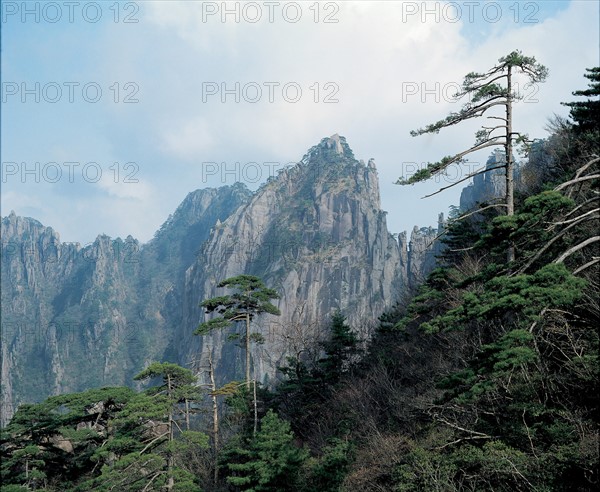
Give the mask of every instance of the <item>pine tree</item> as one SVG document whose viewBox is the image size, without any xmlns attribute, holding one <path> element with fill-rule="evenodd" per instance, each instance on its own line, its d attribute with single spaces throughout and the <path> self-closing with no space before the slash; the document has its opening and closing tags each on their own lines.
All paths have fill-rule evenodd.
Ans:
<svg viewBox="0 0 600 492">
<path fill-rule="evenodd" d="M 331 326 L 331 333 L 329 339 L 322 344 L 324 352 L 324 357 L 319 360 L 318 369 L 325 383 L 333 385 L 338 383 L 343 373 L 347 371 L 351 363 L 361 351 L 359 345 L 360 341 L 357 336 L 347 324 L 344 316 L 338 310 L 332 315 Z"/>
<path fill-rule="evenodd" d="M 572 95 L 582 97 L 587 97 L 587 101 L 581 101 L 565 103 L 560 103 L 571 108 L 570 115 L 575 123 L 575 130 L 579 133 L 594 132 L 597 138 L 600 116 L 600 67 L 586 68 L 587 73 L 583 76 L 590 80 L 589 88 L 585 90 L 578 90 L 573 92 Z"/>
<path fill-rule="evenodd" d="M 153 363 L 133 378 L 140 381 L 159 378 L 162 382 L 133 397 L 113 420 L 114 434 L 104 447 L 97 451 L 97 460 L 103 464 L 100 475 L 81 485 L 80 490 L 96 490 L 100 491 L 123 490 L 135 491 L 154 490 L 186 490 L 192 492 L 200 492 L 193 476 L 185 467 L 185 463 L 177 460 L 177 456 L 191 447 L 207 448 L 209 439 L 202 433 L 187 430 L 185 423 L 188 419 L 189 406 L 180 407 L 186 402 L 197 400 L 200 395 L 198 388 L 193 385 L 195 378 L 190 370 L 171 363 Z"/>
<path fill-rule="evenodd" d="M 499 60 L 499 64 L 484 73 L 470 73 L 465 76 L 461 91 L 454 96 L 459 99 L 470 95 L 470 101 L 466 103 L 460 111 L 452 113 L 444 119 L 410 133 L 415 136 L 431 133 L 438 133 L 443 128 L 449 127 L 470 119 L 480 117 L 497 106 L 502 106 L 505 112 L 504 116 L 493 115 L 486 118 L 499 120 L 500 124 L 493 126 L 483 126 L 476 134 L 476 142 L 471 148 L 451 156 L 447 156 L 435 163 L 429 163 L 427 168 L 421 170 L 408 179 L 400 178 L 396 183 L 402 185 L 411 184 L 428 179 L 437 174 L 444 172 L 451 164 L 464 162 L 467 155 L 485 148 L 503 145 L 505 152 L 505 162 L 500 165 L 475 172 L 451 185 L 440 189 L 435 194 L 466 180 L 473 176 L 501 168 L 505 169 L 505 203 L 501 205 L 506 208 L 506 214 L 511 217 L 514 213 L 514 177 L 513 144 L 527 142 L 527 136 L 513 130 L 513 103 L 521 97 L 515 90 L 513 76 L 517 73 L 525 74 L 530 83 L 544 82 L 548 74 L 547 68 L 537 62 L 535 58 L 525 56 L 519 51 L 514 51 Z M 508 262 L 515 261 L 514 247 L 509 245 L 507 255 Z M 499 81 L 505 81 L 503 86 Z"/>
<path fill-rule="evenodd" d="M 246 492 L 280 492 L 297 490 L 296 481 L 299 469 L 307 456 L 307 452 L 295 446 L 294 437 L 289 423 L 279 418 L 277 414 L 270 410 L 261 420 L 260 429 L 254 438 L 248 441 L 238 441 L 237 445 L 231 446 L 225 453 L 225 465 L 228 470 L 227 482 Z"/>
<path fill-rule="evenodd" d="M 264 313 L 279 315 L 280 311 L 269 301 L 280 298 L 275 290 L 266 287 L 259 277 L 248 275 L 240 275 L 220 281 L 217 287 L 234 288 L 237 292 L 230 295 L 220 296 L 205 300 L 199 305 L 205 308 L 207 314 L 215 312 L 221 316 L 202 322 L 193 334 L 204 335 L 215 329 L 222 329 L 230 326 L 237 321 L 245 321 L 245 334 L 243 338 L 245 345 L 245 355 L 246 359 L 245 368 L 247 389 L 250 390 L 251 381 L 250 374 L 250 344 L 252 340 L 259 342 L 263 339 L 258 333 L 251 333 L 250 326 L 254 317 Z"/>
<path fill-rule="evenodd" d="M 131 389 L 118 387 L 95 389 L 79 393 L 53 396 L 41 403 L 21 405 L 6 428 L 2 430 L 2 437 L 0 441 L 0 469 L 2 483 L 25 484 L 30 488 L 42 487 L 62 476 L 63 482 L 77 481 L 81 475 L 94 466 L 95 452 L 107 438 L 107 429 L 110 421 L 135 395 Z M 72 454 L 64 450 L 72 448 Z"/>
</svg>

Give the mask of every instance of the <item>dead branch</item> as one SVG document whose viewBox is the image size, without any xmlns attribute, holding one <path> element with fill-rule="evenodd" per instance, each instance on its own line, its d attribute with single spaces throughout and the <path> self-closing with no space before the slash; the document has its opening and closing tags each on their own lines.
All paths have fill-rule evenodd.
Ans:
<svg viewBox="0 0 600 492">
<path fill-rule="evenodd" d="M 441 417 L 437 415 L 432 416 L 437 420 L 453 428 L 461 431 L 466 432 L 475 436 L 480 436 L 480 438 L 487 438 L 492 439 L 493 437 L 481 432 L 475 431 L 461 427 L 456 424 L 454 424 Z"/>
<path fill-rule="evenodd" d="M 455 182 L 452 184 L 441 188 L 437 191 L 431 194 L 423 196 L 422 199 L 427 198 L 437 194 L 462 182 L 467 180 L 474 176 L 488 172 L 497 169 L 501 169 L 507 167 L 504 165 L 500 165 L 502 166 L 497 166 L 490 168 L 483 169 L 471 174 L 460 180 Z M 466 156 L 466 153 L 462 154 Z M 492 145 L 497 145 L 496 143 Z"/>
<path fill-rule="evenodd" d="M 569 186 L 571 186 L 580 182 L 581 182 L 594 179 L 598 179 L 600 178 L 600 174 L 594 174 L 572 179 L 572 180 L 563 183 L 554 189 L 556 190 L 554 191 L 559 191 Z"/>
<path fill-rule="evenodd" d="M 553 227 L 555 225 L 560 225 L 574 222 L 590 214 L 600 211 L 600 207 L 595 209 L 591 210 L 575 218 L 564 221 L 552 223 Z"/>
<path fill-rule="evenodd" d="M 587 220 L 591 217 L 583 217 L 578 219 L 578 221 L 572 223 L 566 227 L 545 244 L 527 263 L 527 264 L 520 268 L 515 274 L 522 273 L 528 269 L 550 246 L 567 232 L 573 227 L 583 221 Z"/>
<path fill-rule="evenodd" d="M 588 268 L 599 262 L 600 262 L 600 257 L 593 257 L 595 258 L 586 263 L 578 268 L 574 271 L 573 270 L 573 275 L 575 275 Z"/>
<path fill-rule="evenodd" d="M 490 436 L 468 436 L 470 437 L 466 437 L 460 438 L 456 440 L 434 448 L 436 450 L 440 450 L 463 441 L 481 439 L 491 439 L 494 437 Z"/>
<path fill-rule="evenodd" d="M 139 453 L 140 455 L 144 453 L 153 443 L 169 434 L 169 431 L 166 431 L 166 432 L 162 434 L 155 438 L 146 445 Z"/>
<path fill-rule="evenodd" d="M 578 169 L 576 173 L 575 178 L 576 178 L 580 177 L 583 172 L 596 162 L 600 161 L 600 157 L 595 157 L 597 158 L 592 159 L 589 161 L 583 166 Z"/>
<path fill-rule="evenodd" d="M 600 197 L 592 197 L 591 199 L 587 200 L 576 207 L 566 214 L 565 216 L 568 217 L 578 210 L 579 209 L 593 202 L 598 200 Z"/>
<path fill-rule="evenodd" d="M 583 248 L 588 245 L 598 241 L 600 241 L 600 236 L 594 236 L 589 238 L 575 246 L 574 246 L 561 255 L 554 263 L 562 263 L 567 257 Z"/>
</svg>

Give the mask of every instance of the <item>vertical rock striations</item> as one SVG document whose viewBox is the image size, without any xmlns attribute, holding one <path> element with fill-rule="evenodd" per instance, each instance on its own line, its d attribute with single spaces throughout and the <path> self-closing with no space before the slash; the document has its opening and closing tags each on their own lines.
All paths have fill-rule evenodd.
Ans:
<svg viewBox="0 0 600 492">
<path fill-rule="evenodd" d="M 181 318 L 179 309 L 173 307 L 173 297 L 180 295 L 184 271 L 191 263 L 215 222 L 224 219 L 252 194 L 242 184 L 218 189 L 201 190 L 191 193 L 150 242 L 143 247 L 130 236 L 124 241 L 100 235 L 93 244 L 83 247 L 77 243 L 63 243 L 56 232 L 33 219 L 18 217 L 13 213 L 2 219 L 1 298 L 1 393 L 0 424 L 5 424 L 20 403 L 38 401 L 52 394 L 77 391 L 99 386 L 131 384 L 133 375 L 149 361 L 176 357 L 169 350 L 173 337 L 173 327 Z"/>
<path fill-rule="evenodd" d="M 254 347 L 252 354 L 254 376 L 263 381 L 271 381 L 289 349 L 290 333 L 300 325 L 307 327 L 317 324 L 325 327 L 331 312 L 339 309 L 346 315 L 350 324 L 364 338 L 368 337 L 379 315 L 397 300 L 409 284 L 411 275 L 416 282 L 431 263 L 432 233 L 413 233 L 410 250 L 405 249 L 405 244 L 396 241 L 387 229 L 385 214 L 381 209 L 376 167 L 372 159 L 366 166 L 355 158 L 344 137 L 334 135 L 311 148 L 298 164 L 280 172 L 279 176 L 262 186 L 248 203 L 215 228 L 194 265 L 187 271 L 179 350 L 186 361 L 197 357 L 201 366 L 210 349 L 223 379 L 242 376 L 242 351 L 228 342 L 228 333 L 216 333 L 200 338 L 190 335 L 205 316 L 198 304 L 201 300 L 225 293 L 215 287 L 219 280 L 244 273 L 257 275 L 280 293 L 279 306 L 281 317 L 265 316 L 256 320 L 255 328 L 263 336 L 265 344 Z"/>
</svg>

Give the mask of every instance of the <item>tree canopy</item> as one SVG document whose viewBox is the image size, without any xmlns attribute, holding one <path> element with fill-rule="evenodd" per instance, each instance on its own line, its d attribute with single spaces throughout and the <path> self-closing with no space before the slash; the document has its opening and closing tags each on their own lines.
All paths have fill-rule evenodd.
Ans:
<svg viewBox="0 0 600 492">
<path fill-rule="evenodd" d="M 219 315 L 201 323 L 193 334 L 204 335 L 215 329 L 221 329 L 232 326 L 235 321 L 245 321 L 245 330 L 243 338 L 245 345 L 246 364 L 245 365 L 247 386 L 250 387 L 250 340 L 261 342 L 263 337 L 258 333 L 251 333 L 250 328 L 251 321 L 257 316 L 264 313 L 275 315 L 280 315 L 279 309 L 269 301 L 279 298 L 279 294 L 273 289 L 267 288 L 259 277 L 244 274 L 226 279 L 218 283 L 217 287 L 222 288 L 235 289 L 234 293 L 203 300 L 200 305 L 205 308 L 206 314 L 215 313 Z M 238 333 L 234 338 L 242 338 Z"/>
</svg>

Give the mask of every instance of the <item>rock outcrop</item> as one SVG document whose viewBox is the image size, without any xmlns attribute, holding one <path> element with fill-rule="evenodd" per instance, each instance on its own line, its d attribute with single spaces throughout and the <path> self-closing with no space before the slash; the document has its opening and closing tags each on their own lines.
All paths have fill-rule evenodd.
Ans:
<svg viewBox="0 0 600 492">
<path fill-rule="evenodd" d="M 265 338 L 265 343 L 253 349 L 254 376 L 265 382 L 275 377 L 277 365 L 282 363 L 289 348 L 286 343 L 291 325 L 325 325 L 332 311 L 341 310 L 347 317 L 348 321 L 364 338 L 368 337 L 379 315 L 396 300 L 408 284 L 406 264 L 402 265 L 399 244 L 387 230 L 385 213 L 381 211 L 377 173 L 373 160 L 366 166 L 355 159 L 344 138 L 334 135 L 311 149 L 298 164 L 281 172 L 278 177 L 260 188 L 249 203 L 239 209 L 213 231 L 194 265 L 187 271 L 180 353 L 187 353 L 186 360 L 200 354 L 200 366 L 210 349 L 218 367 L 230 367 L 225 372 L 227 378 L 234 376 L 231 371 L 239 373 L 240 363 L 231 366 L 231 359 L 243 355 L 226 341 L 228 333 L 216 333 L 200 338 L 190 335 L 204 317 L 199 301 L 225 292 L 215 286 L 219 280 L 244 273 L 257 275 L 281 294 L 278 304 L 282 316 L 266 316 L 257 319 L 255 329 Z"/>
<path fill-rule="evenodd" d="M 506 187 L 504 173 L 504 169 L 493 169 L 504 164 L 506 160 L 504 151 L 500 149 L 496 149 L 490 156 L 486 163 L 486 169 L 491 169 L 490 171 L 473 177 L 473 182 L 462 190 L 460 198 L 460 211 L 466 211 L 471 210 L 479 203 L 483 203 L 501 197 L 505 194 Z"/>
</svg>

